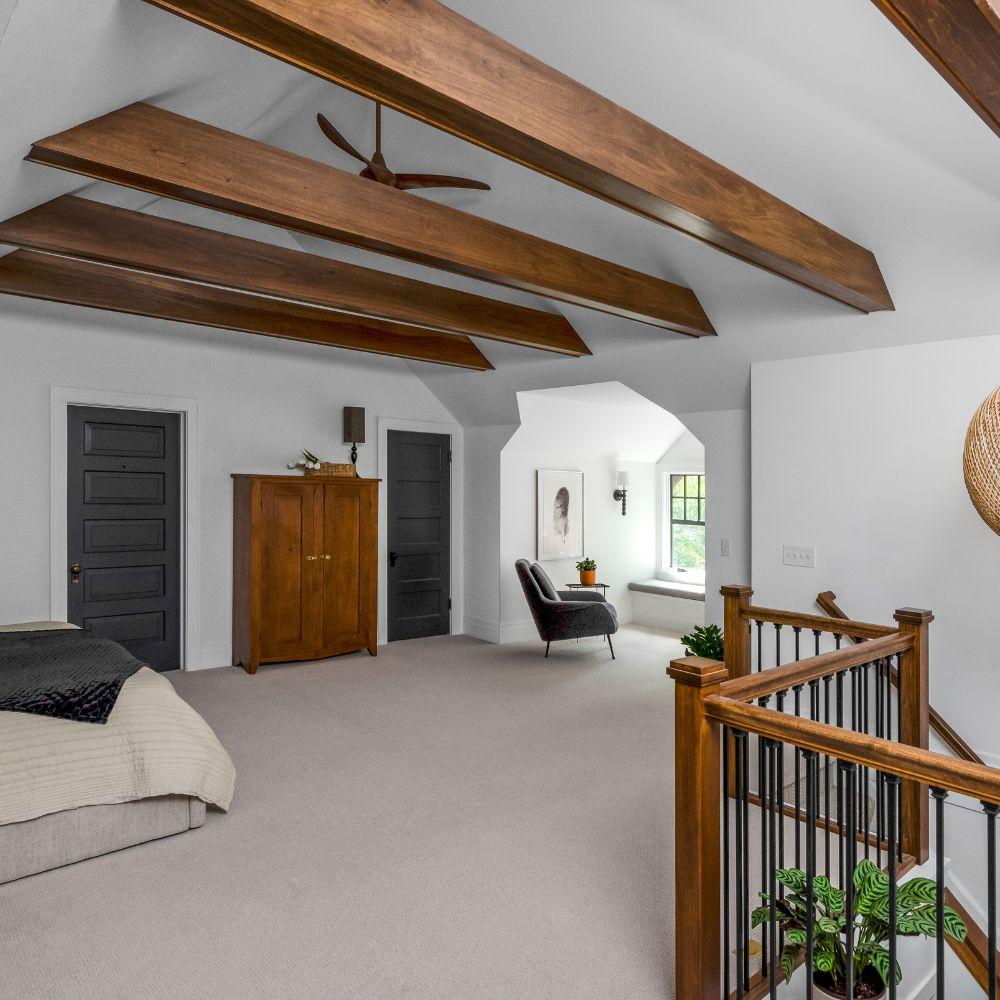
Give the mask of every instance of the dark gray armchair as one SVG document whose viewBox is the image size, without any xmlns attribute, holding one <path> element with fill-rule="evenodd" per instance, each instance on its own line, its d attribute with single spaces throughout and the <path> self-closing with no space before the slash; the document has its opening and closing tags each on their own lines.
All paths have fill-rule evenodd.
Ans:
<svg viewBox="0 0 1000 1000">
<path fill-rule="evenodd" d="M 597 591 L 557 591 L 548 575 L 537 563 L 530 565 L 526 559 L 519 559 L 514 565 L 541 640 L 546 642 L 546 658 L 552 641 L 606 635 L 613 660 L 615 657 L 611 637 L 619 628 L 616 609 Z"/>
</svg>

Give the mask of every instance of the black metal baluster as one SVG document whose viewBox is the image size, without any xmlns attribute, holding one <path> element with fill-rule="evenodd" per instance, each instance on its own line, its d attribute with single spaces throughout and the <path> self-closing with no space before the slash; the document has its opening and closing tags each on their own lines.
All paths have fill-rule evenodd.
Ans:
<svg viewBox="0 0 1000 1000">
<path fill-rule="evenodd" d="M 870 858 L 870 826 L 868 806 L 869 769 L 862 765 L 860 772 L 859 817 L 859 826 L 864 838 L 864 851 L 866 860 Z M 870 670 L 871 663 L 866 663 L 859 670 L 859 686 L 861 690 L 861 724 L 864 734 L 869 734 L 870 721 L 869 716 Z"/>
<path fill-rule="evenodd" d="M 945 833 L 944 804 L 948 794 L 946 790 L 932 787 L 931 793 L 935 803 L 935 870 L 937 890 L 935 913 L 936 933 L 936 1000 L 945 1000 L 945 961 L 944 916 L 945 898 L 944 847 Z"/>
<path fill-rule="evenodd" d="M 741 805 L 744 849 L 742 874 L 744 911 L 743 916 L 744 940 L 743 968 L 745 989 L 749 990 L 750 977 L 749 966 L 750 916 L 749 881 L 749 857 L 750 853 L 749 836 L 749 742 L 748 733 L 742 733 L 744 745 L 742 759 L 742 800 Z"/>
<path fill-rule="evenodd" d="M 776 849 L 777 833 L 777 758 L 778 744 L 774 741 L 766 741 L 768 775 L 768 783 L 770 790 L 770 797 L 767 805 L 768 825 L 768 889 L 770 910 L 768 924 L 769 948 L 771 958 L 769 967 L 770 987 L 770 997 L 775 1000 L 777 996 L 779 957 L 777 934 L 777 853 Z"/>
<path fill-rule="evenodd" d="M 804 751 L 806 766 L 806 839 L 805 856 L 806 892 L 806 913 L 810 914 L 814 913 L 814 884 L 816 861 L 816 829 L 817 815 L 816 802 L 818 794 L 818 754 L 814 751 Z M 814 943 L 814 921 L 810 918 L 806 923 L 806 999 L 813 1000 L 813 983 L 812 978 Z"/>
<path fill-rule="evenodd" d="M 831 760 L 827 754 L 824 758 L 824 774 L 825 796 L 824 816 L 825 820 L 825 848 L 826 852 L 825 867 L 826 878 L 830 878 L 831 852 L 831 821 L 832 813 L 830 807 L 830 778 Z M 830 721 L 830 694 L 832 677 L 827 675 L 822 678 L 824 691 L 824 723 L 828 725 Z"/>
<path fill-rule="evenodd" d="M 767 811 L 768 781 L 766 746 L 766 740 L 758 735 L 757 739 L 758 751 L 758 794 L 760 817 L 760 834 L 761 852 L 760 856 L 761 890 L 765 890 L 768 885 L 768 832 Z M 761 927 L 761 974 L 767 977 L 769 956 L 767 928 Z M 766 708 L 768 698 L 760 698 L 757 704 Z"/>
<path fill-rule="evenodd" d="M 762 630 L 763 622 L 758 620 L 755 622 L 757 630 L 757 671 L 760 672 L 763 668 L 762 643 Z"/>
<path fill-rule="evenodd" d="M 775 632 L 776 651 L 775 660 L 775 666 L 780 666 L 782 662 L 781 645 L 781 636 L 782 624 L 776 622 L 774 626 Z"/>
<path fill-rule="evenodd" d="M 821 631 L 817 629 L 813 630 L 814 640 L 815 655 L 819 655 L 820 651 L 820 645 Z"/>
<path fill-rule="evenodd" d="M 883 799 L 884 782 L 882 772 L 875 771 L 876 793 L 876 866 L 881 869 L 882 865 L 881 858 L 884 832 Z M 876 703 L 876 736 L 884 738 L 884 707 L 883 703 L 884 695 L 882 680 L 882 660 L 876 662 L 876 679 L 875 683 Z"/>
<path fill-rule="evenodd" d="M 802 751 L 795 746 L 794 753 L 795 804 L 794 846 L 795 856 L 795 867 L 801 870 L 801 797 L 800 792 Z M 799 717 L 801 713 L 801 695 L 803 684 L 793 686 L 795 716 Z M 798 659 L 798 636 L 796 636 L 796 659 Z"/>
<path fill-rule="evenodd" d="M 897 654 L 897 712 L 896 720 L 897 730 L 897 742 L 902 743 L 901 730 L 904 680 L 901 668 L 901 654 Z M 902 797 L 900 793 L 897 797 L 897 827 L 899 834 L 897 849 L 897 856 L 901 863 L 903 859 L 902 831 L 903 827 L 903 804 Z"/>
<path fill-rule="evenodd" d="M 897 855 L 898 848 L 897 805 L 899 794 L 900 778 L 895 775 L 886 775 L 887 808 L 888 826 L 887 839 L 889 898 L 888 908 L 889 938 L 888 944 L 889 958 L 889 1000 L 897 1000 L 896 968 L 897 963 Z"/>
<path fill-rule="evenodd" d="M 835 649 L 838 650 L 841 648 L 843 637 L 841 634 L 834 634 L 835 644 Z"/>
<path fill-rule="evenodd" d="M 776 766 L 776 782 L 775 789 L 777 796 L 779 812 L 779 819 L 777 832 L 778 838 L 777 848 L 778 852 L 778 862 L 779 868 L 784 868 L 785 846 L 785 833 L 783 820 L 785 803 L 784 766 L 784 756 L 782 743 L 782 752 L 778 752 Z M 777 691 L 776 706 L 778 712 L 784 712 L 784 703 L 787 696 L 787 690 Z M 780 888 L 781 897 L 784 898 L 784 886 Z"/>
<path fill-rule="evenodd" d="M 843 766 L 841 762 L 838 775 L 837 789 L 837 819 L 838 841 L 839 883 L 843 887 L 845 883 L 846 847 L 847 830 L 846 823 L 844 794 L 846 790 L 841 779 L 843 778 Z"/>
<path fill-rule="evenodd" d="M 793 626 L 794 640 L 794 656 L 796 661 L 800 661 L 800 644 L 801 626 Z"/>
<path fill-rule="evenodd" d="M 855 992 L 854 957 L 854 927 L 855 923 L 854 898 L 854 873 L 857 863 L 857 846 L 856 831 L 853 827 L 853 821 L 856 816 L 857 772 L 856 765 L 840 761 L 840 777 L 845 786 L 845 804 L 849 820 L 846 846 L 847 854 L 845 867 L 846 874 L 842 884 L 845 891 L 845 913 L 846 991 L 845 1000 L 854 1000 Z"/>
<path fill-rule="evenodd" d="M 728 726 L 722 726 L 722 793 L 723 847 L 722 858 L 723 880 L 723 943 L 724 965 L 722 1000 L 728 1000 L 730 988 L 730 918 L 731 896 L 730 869 L 731 865 L 730 842 L 730 805 L 729 801 L 730 785 L 730 755 L 731 749 L 730 732 Z"/>
<path fill-rule="evenodd" d="M 988 1000 L 997 1000 L 997 964 L 996 960 L 997 938 L 997 919 L 996 915 L 997 901 L 996 857 L 996 821 L 998 805 L 982 802 L 987 822 L 987 861 L 988 895 L 987 935 L 988 943 Z"/>
</svg>

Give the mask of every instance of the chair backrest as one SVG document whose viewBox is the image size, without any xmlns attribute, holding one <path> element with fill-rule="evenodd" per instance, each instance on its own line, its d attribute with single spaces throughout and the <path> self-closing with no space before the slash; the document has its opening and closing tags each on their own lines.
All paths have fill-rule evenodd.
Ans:
<svg viewBox="0 0 1000 1000">
<path fill-rule="evenodd" d="M 536 562 L 531 565 L 530 570 L 542 594 L 549 600 L 558 601 L 560 597 L 550 578 L 544 569 Z"/>
<path fill-rule="evenodd" d="M 514 565 L 525 596 L 533 620 L 541 638 L 546 639 L 548 636 L 547 627 L 551 605 L 547 604 L 536 578 L 528 561 L 524 559 L 518 559 Z"/>
</svg>

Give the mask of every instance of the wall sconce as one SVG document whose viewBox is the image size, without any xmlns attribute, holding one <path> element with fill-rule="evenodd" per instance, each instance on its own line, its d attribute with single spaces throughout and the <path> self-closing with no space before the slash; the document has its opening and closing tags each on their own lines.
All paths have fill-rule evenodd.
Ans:
<svg viewBox="0 0 1000 1000">
<path fill-rule="evenodd" d="M 356 466 L 358 454 L 357 445 L 365 443 L 365 409 L 361 407 L 343 407 L 343 443 L 351 443 L 351 462 Z"/>
<path fill-rule="evenodd" d="M 630 480 L 630 472 L 619 469 L 616 480 L 617 486 L 613 493 L 613 500 L 621 502 L 622 508 L 621 512 L 623 517 L 626 515 L 626 507 L 627 491 Z"/>
</svg>

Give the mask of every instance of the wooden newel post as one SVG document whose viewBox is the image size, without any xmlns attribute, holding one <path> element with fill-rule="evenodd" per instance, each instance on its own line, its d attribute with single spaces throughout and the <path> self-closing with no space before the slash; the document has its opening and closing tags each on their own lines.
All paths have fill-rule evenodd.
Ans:
<svg viewBox="0 0 1000 1000">
<path fill-rule="evenodd" d="M 722 950 L 721 932 L 721 752 L 719 727 L 705 715 L 704 702 L 728 676 L 724 662 L 696 657 L 686 657 L 672 661 L 667 673 L 675 680 L 675 944 L 676 1000 L 699 1000 L 720 995 Z"/>
<path fill-rule="evenodd" d="M 898 679 L 900 740 L 903 744 L 926 749 L 928 745 L 929 721 L 929 680 L 928 627 L 934 616 L 930 611 L 903 607 L 895 612 L 894 617 L 901 633 L 911 633 L 915 640 L 911 649 L 900 654 L 900 666 Z M 929 807 L 927 786 L 905 778 L 902 784 L 902 844 L 904 852 L 916 858 L 918 864 L 925 862 L 929 855 Z"/>
<path fill-rule="evenodd" d="M 747 625 L 746 614 L 753 591 L 749 586 L 728 585 L 721 588 L 720 592 L 724 599 L 724 632 L 725 662 L 730 679 L 749 675 L 751 671 L 750 633 Z"/>
</svg>

